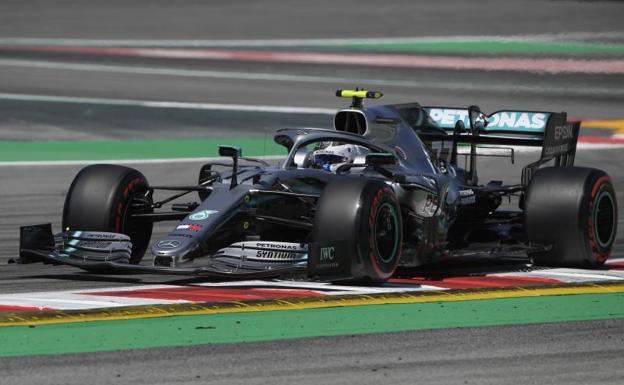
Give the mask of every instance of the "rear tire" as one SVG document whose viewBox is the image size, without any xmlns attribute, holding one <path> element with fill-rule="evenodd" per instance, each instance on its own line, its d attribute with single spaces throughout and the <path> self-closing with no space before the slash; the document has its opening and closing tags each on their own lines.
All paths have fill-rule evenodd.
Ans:
<svg viewBox="0 0 624 385">
<path fill-rule="evenodd" d="M 561 266 L 595 266 L 602 265 L 610 255 L 614 243 L 617 230 L 617 200 L 612 183 L 608 175 L 603 170 L 577 167 L 548 167 L 538 171 L 531 180 L 525 199 L 525 226 L 529 242 L 553 246 L 549 251 L 536 253 L 529 255 L 535 264 Z"/>
<path fill-rule="evenodd" d="M 382 181 L 363 178 L 349 178 L 332 181 L 324 190 L 316 212 L 313 239 L 317 245 L 330 244 L 334 242 L 344 242 L 346 246 L 343 252 L 350 255 L 336 256 L 349 259 L 343 262 L 351 266 L 348 270 L 350 278 L 375 283 L 384 282 L 392 276 L 400 260 L 402 240 L 402 224 L 400 208 L 395 194 L 392 188 Z"/>
<path fill-rule="evenodd" d="M 143 174 L 134 169 L 118 165 L 98 164 L 85 167 L 75 177 L 66 196 L 63 214 L 63 231 L 71 230 L 112 232 L 126 234 L 131 238 L 132 248 L 130 263 L 137 264 L 141 261 L 148 247 L 152 232 L 153 224 L 149 222 L 140 222 L 132 221 L 130 215 L 134 212 L 131 204 L 136 197 L 145 195 L 149 187 L 148 183 Z"/>
</svg>

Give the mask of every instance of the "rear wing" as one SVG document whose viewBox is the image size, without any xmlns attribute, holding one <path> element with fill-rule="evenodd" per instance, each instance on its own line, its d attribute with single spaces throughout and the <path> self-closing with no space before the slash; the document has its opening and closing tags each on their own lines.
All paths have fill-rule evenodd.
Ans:
<svg viewBox="0 0 624 385">
<path fill-rule="evenodd" d="M 555 167 L 573 166 L 580 126 L 580 122 L 568 122 L 566 112 L 559 113 L 538 111 L 526 111 L 504 110 L 485 115 L 475 105 L 468 108 L 422 107 L 424 115 L 420 121 L 422 127 L 415 127 L 423 139 L 440 139 L 440 135 L 431 130 L 443 130 L 452 133 L 453 147 L 460 143 L 468 143 L 474 148 L 476 144 L 488 144 L 514 146 L 535 146 L 542 147 L 541 155 L 539 160 L 526 166 L 523 170 L 522 177 L 522 183 L 526 185 L 530 181 L 533 171 L 544 163 L 554 160 Z"/>
</svg>

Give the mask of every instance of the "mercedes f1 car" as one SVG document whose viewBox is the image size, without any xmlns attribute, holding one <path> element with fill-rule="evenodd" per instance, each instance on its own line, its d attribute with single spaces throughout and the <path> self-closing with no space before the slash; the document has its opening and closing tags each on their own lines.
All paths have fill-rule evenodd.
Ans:
<svg viewBox="0 0 624 385">
<path fill-rule="evenodd" d="M 425 107 L 416 103 L 363 107 L 364 98 L 379 98 L 381 93 L 358 90 L 339 90 L 336 95 L 352 98 L 351 106 L 334 114 L 334 129 L 288 128 L 277 130 L 274 140 L 288 151 L 280 166 L 270 166 L 263 160 L 243 157 L 240 148 L 220 146 L 218 154 L 232 161 L 207 163 L 199 170 L 199 182 L 184 186 L 151 186 L 140 171 L 119 165 L 99 164 L 87 166 L 78 173 L 67 192 L 63 213 L 63 232 L 53 236 L 50 225 L 22 226 L 19 263 L 42 262 L 71 265 L 92 271 L 155 272 L 225 278 L 271 277 L 300 273 L 312 279 L 384 282 L 400 267 L 413 267 L 459 256 L 482 255 L 495 256 L 524 255 L 537 264 L 567 266 L 595 266 L 606 262 L 614 243 L 617 221 L 617 203 L 612 183 L 605 171 L 573 166 L 580 123 L 567 121 L 566 113 L 530 111 L 499 111 L 486 116 L 476 105 L 467 108 Z M 508 184 L 498 181 L 479 184 L 476 160 L 484 146 L 505 146 L 512 154 L 515 146 L 541 146 L 541 158 L 523 168 L 520 183 Z M 170 234 L 151 242 L 153 222 L 175 221 Z M 519 197 L 517 209 L 505 210 L 500 207 L 504 197 Z M 153 197 L 156 190 L 174 191 L 169 198 L 157 201 Z M 197 192 L 198 201 L 187 203 L 175 202 Z M 139 263 L 149 249 L 153 257 L 150 264 Z M 466 159 L 462 168 L 457 160 L 463 153 Z"/>
</svg>

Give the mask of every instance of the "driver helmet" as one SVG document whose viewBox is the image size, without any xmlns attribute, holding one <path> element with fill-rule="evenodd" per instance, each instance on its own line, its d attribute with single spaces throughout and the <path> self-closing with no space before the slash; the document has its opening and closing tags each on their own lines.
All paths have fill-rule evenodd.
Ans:
<svg viewBox="0 0 624 385">
<path fill-rule="evenodd" d="M 346 144 L 342 145 L 331 145 L 324 148 L 316 150 L 312 152 L 312 163 L 313 167 L 320 168 L 327 171 L 334 172 L 341 165 L 347 163 L 352 163 L 358 154 L 357 146 L 350 144 Z"/>
</svg>

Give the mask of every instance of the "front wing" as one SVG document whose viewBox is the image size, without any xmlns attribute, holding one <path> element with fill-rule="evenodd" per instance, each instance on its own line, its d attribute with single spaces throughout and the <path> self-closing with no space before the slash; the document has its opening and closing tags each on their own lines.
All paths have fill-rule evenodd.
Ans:
<svg viewBox="0 0 624 385">
<path fill-rule="evenodd" d="M 286 253 L 273 242 L 264 242 L 260 247 L 243 242 L 234 244 L 210 256 L 206 256 L 182 266 L 156 266 L 129 264 L 132 247 L 129 237 L 123 234 L 103 232 L 72 231 L 53 235 L 50 224 L 20 227 L 20 257 L 14 262 L 21 263 L 32 263 L 39 262 L 72 266 L 93 272 L 120 273 L 141 273 L 166 274 L 236 279 L 268 278 L 289 275 L 305 274 L 307 270 L 307 249 L 302 245 L 292 246 L 290 252 Z M 269 258 L 255 257 L 254 255 L 262 256 L 269 255 Z"/>
</svg>

